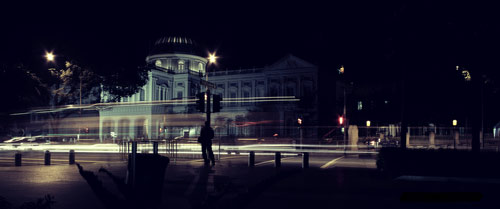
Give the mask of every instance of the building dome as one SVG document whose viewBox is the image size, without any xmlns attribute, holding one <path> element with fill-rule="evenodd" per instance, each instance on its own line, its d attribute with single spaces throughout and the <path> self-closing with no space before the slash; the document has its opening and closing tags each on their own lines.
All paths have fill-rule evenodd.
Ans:
<svg viewBox="0 0 500 209">
<path fill-rule="evenodd" d="M 153 47 L 149 54 L 150 55 L 165 54 L 175 53 L 184 54 L 188 54 L 202 56 L 202 55 L 201 51 L 196 43 L 192 39 L 184 37 L 162 37 L 155 42 Z"/>
</svg>

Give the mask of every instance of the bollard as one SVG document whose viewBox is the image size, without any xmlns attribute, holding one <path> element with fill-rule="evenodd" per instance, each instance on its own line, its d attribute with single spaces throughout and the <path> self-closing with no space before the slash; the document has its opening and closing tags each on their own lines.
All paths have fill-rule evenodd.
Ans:
<svg viewBox="0 0 500 209">
<path fill-rule="evenodd" d="M 276 152 L 275 155 L 275 167 L 277 168 L 281 167 L 281 156 L 280 152 Z"/>
<path fill-rule="evenodd" d="M 302 167 L 303 168 L 309 168 L 309 153 L 305 152 L 304 152 L 302 158 L 303 156 Z"/>
<path fill-rule="evenodd" d="M 69 155 L 69 164 L 75 164 L 75 152 L 74 150 L 70 150 Z"/>
<path fill-rule="evenodd" d="M 51 159 L 51 155 L 49 151 L 47 150 L 45 153 L 45 165 L 50 165 L 51 163 L 50 164 Z"/>
<path fill-rule="evenodd" d="M 158 143 L 159 142 L 155 141 L 153 143 L 153 153 L 156 155 L 158 155 Z"/>
<path fill-rule="evenodd" d="M 19 152 L 18 151 L 15 155 L 15 166 L 21 166 L 22 164 L 22 154 Z"/>
<path fill-rule="evenodd" d="M 254 151 L 250 151 L 249 155 L 248 164 L 249 167 L 254 167 L 255 165 L 255 155 Z"/>
</svg>

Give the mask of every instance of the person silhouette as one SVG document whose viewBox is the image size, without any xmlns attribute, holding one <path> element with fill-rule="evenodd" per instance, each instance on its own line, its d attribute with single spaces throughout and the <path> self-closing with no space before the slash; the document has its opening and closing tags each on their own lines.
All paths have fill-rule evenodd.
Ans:
<svg viewBox="0 0 500 209">
<path fill-rule="evenodd" d="M 209 164 L 211 160 L 212 165 L 215 165 L 215 160 L 212 148 L 212 140 L 214 137 L 214 131 L 210 126 L 208 121 L 206 121 L 204 126 L 203 126 L 201 130 L 200 137 L 198 138 L 198 142 L 201 143 L 202 152 L 202 156 L 204 160 L 205 164 Z M 207 157 L 207 153 L 208 151 L 208 155 Z"/>
</svg>

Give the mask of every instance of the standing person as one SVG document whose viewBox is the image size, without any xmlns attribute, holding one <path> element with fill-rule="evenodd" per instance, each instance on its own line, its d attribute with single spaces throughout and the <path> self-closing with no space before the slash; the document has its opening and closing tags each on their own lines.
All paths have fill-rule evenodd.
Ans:
<svg viewBox="0 0 500 209">
<path fill-rule="evenodd" d="M 212 149 L 212 140 L 214 137 L 214 131 L 209 125 L 208 120 L 206 123 L 205 121 L 205 125 L 201 130 L 200 137 L 198 138 L 198 142 L 201 143 L 202 152 L 202 156 L 204 160 L 205 164 L 209 164 L 211 160 L 213 166 L 214 164 L 215 166 L 215 160 L 214 155 Z M 207 151 L 208 153 L 208 159 L 207 156 Z"/>
</svg>

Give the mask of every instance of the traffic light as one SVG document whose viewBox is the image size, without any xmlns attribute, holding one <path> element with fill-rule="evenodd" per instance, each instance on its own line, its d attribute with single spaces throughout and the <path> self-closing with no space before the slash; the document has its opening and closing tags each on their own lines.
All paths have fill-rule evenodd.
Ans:
<svg viewBox="0 0 500 209">
<path fill-rule="evenodd" d="M 198 93 L 196 96 L 197 100 L 196 102 L 196 106 L 197 110 L 201 112 L 205 112 L 205 94 L 203 91 L 202 93 Z"/>
<path fill-rule="evenodd" d="M 339 125 L 343 125 L 344 120 L 343 116 L 339 116 L 338 122 L 339 120 Z"/>
<path fill-rule="evenodd" d="M 222 99 L 223 98 L 219 95 L 214 94 L 213 97 L 213 112 L 220 112 L 220 108 L 221 110 L 222 108 L 220 103 Z"/>
</svg>

